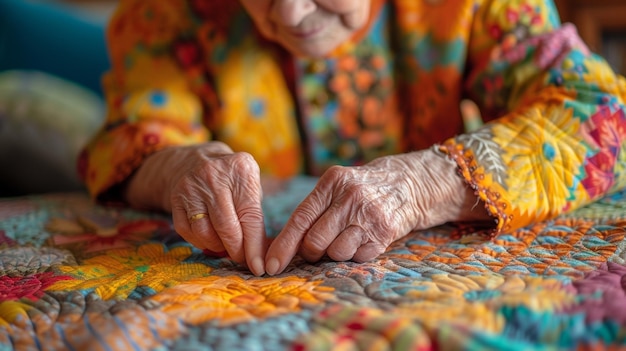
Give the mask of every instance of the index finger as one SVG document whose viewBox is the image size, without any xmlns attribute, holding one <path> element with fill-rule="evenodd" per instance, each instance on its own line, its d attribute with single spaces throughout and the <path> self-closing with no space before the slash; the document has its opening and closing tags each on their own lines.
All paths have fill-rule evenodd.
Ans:
<svg viewBox="0 0 626 351">
<path fill-rule="evenodd" d="M 256 189 L 243 194 L 237 193 L 233 194 L 233 200 L 243 235 L 243 248 L 247 265 L 254 274 L 259 276 L 264 274 L 264 257 L 267 246 L 267 242 L 261 200 L 261 187 L 259 178 L 255 178 L 257 183 L 243 188 L 248 189 Z"/>
<path fill-rule="evenodd" d="M 319 183 L 313 190 L 294 211 L 287 222 L 285 226 L 271 244 L 267 252 L 265 262 L 265 267 L 268 274 L 273 275 L 282 272 L 297 253 L 299 246 L 308 231 L 318 220 L 331 204 L 332 199 L 323 183 Z"/>
</svg>

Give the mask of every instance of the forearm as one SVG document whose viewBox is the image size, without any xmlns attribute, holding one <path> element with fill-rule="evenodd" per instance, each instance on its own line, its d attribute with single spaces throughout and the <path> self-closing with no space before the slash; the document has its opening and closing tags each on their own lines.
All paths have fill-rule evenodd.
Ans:
<svg viewBox="0 0 626 351">
<path fill-rule="evenodd" d="M 392 157 L 404 167 L 413 193 L 410 197 L 414 200 L 414 212 L 420 216 L 415 220 L 416 225 L 414 229 L 424 229 L 450 222 L 481 221 L 488 221 L 492 220 L 485 208 L 484 203 L 480 201 L 474 191 L 458 173 L 458 165 L 442 153 L 433 149 L 398 155 Z"/>
<path fill-rule="evenodd" d="M 492 219 L 485 208 L 484 202 L 480 201 L 474 190 L 459 174 L 458 165 L 444 154 L 433 148 L 423 152 L 421 162 L 430 179 L 436 180 L 429 186 L 430 197 L 434 200 L 430 210 L 431 215 L 435 218 L 439 215 L 443 215 L 441 222 L 433 224 L 442 224 L 448 222 L 483 221 Z"/>
<path fill-rule="evenodd" d="M 166 171 L 161 169 L 163 164 L 169 164 L 176 160 L 175 155 L 176 155 L 175 148 L 166 148 L 146 158 L 141 166 L 128 178 L 123 189 L 123 196 L 125 201 L 133 208 L 150 210 L 160 210 L 170 212 L 171 208 L 167 199 L 169 195 L 167 180 L 168 175 Z"/>
</svg>

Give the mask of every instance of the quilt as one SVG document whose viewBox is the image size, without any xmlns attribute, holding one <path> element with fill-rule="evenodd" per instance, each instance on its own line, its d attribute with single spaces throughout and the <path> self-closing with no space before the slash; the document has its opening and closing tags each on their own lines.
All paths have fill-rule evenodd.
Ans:
<svg viewBox="0 0 626 351">
<path fill-rule="evenodd" d="M 383 255 L 367 263 L 321 261 L 312 265 L 298 258 L 280 275 L 256 277 L 227 258 L 210 256 L 185 242 L 174 231 L 169 216 L 95 204 L 83 192 L 16 197 L 0 199 L 0 350 L 326 350 L 571 350 L 626 348 L 626 192 L 616 193 L 577 211 L 500 236 L 492 241 L 474 232 L 456 239 L 448 225 L 413 233 L 394 243 Z M 263 199 L 268 235 L 276 235 L 298 202 L 313 188 L 316 178 L 300 177 L 281 184 L 280 189 Z"/>
</svg>

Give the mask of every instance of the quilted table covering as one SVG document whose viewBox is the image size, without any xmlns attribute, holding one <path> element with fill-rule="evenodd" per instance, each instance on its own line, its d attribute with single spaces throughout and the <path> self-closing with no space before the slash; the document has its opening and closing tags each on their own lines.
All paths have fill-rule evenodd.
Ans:
<svg viewBox="0 0 626 351">
<path fill-rule="evenodd" d="M 540 223 L 490 241 L 476 233 L 453 239 L 450 226 L 412 233 L 394 244 L 385 254 L 368 263 L 322 261 L 311 265 L 298 258 L 281 275 L 256 277 L 227 258 L 211 257 L 183 241 L 174 231 L 169 216 L 120 208 L 98 206 L 83 193 L 55 194 L 0 199 L 0 350 L 405 350 L 598 349 L 626 347 L 626 268 L 625 255 L 626 192 L 617 193 L 589 206 L 547 222 Z M 315 178 L 296 178 L 284 184 L 279 191 L 263 198 L 268 233 L 275 236 L 296 205 L 314 186 Z"/>
</svg>

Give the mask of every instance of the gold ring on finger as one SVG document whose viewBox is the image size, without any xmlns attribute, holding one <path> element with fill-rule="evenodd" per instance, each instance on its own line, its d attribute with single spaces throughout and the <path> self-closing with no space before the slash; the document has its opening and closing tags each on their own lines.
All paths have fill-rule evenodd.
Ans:
<svg viewBox="0 0 626 351">
<path fill-rule="evenodd" d="M 204 213 L 198 213 L 200 214 L 196 214 L 189 217 L 189 221 L 191 222 L 204 218 L 208 216 L 208 214 Z"/>
</svg>

